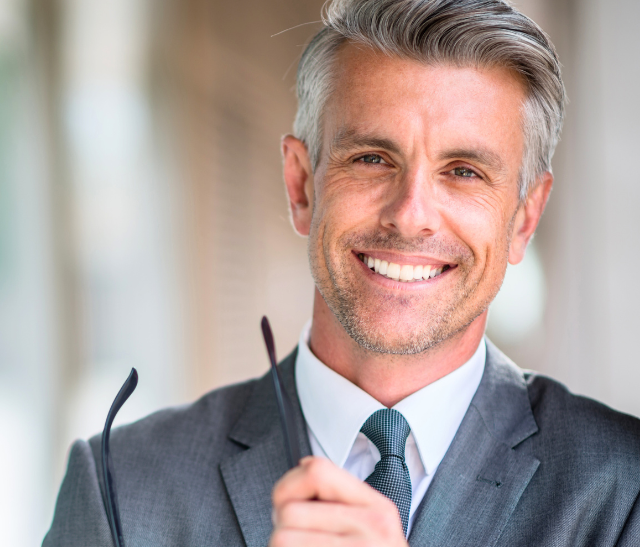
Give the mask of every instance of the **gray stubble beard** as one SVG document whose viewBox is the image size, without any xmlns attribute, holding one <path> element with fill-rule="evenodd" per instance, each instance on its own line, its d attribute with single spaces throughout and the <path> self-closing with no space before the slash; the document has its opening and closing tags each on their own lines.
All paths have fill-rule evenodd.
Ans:
<svg viewBox="0 0 640 547">
<path fill-rule="evenodd" d="M 430 318 L 429 323 L 401 343 L 392 343 L 366 322 L 366 316 L 377 312 L 373 309 L 363 309 L 358 303 L 365 300 L 365 296 L 349 284 L 350 274 L 348 267 L 338 271 L 333 267 L 327 250 L 322 253 L 328 276 L 323 276 L 319 263 L 317 249 L 311 245 L 316 239 L 309 237 L 309 261 L 313 278 L 322 297 L 331 311 L 349 336 L 365 351 L 381 354 L 400 355 L 415 355 L 429 351 L 468 327 L 478 316 L 484 312 L 493 298 L 489 298 L 479 303 L 471 310 L 467 310 L 467 305 L 474 293 L 478 282 L 469 287 L 464 287 L 473 259 L 471 250 L 459 248 L 458 268 L 466 268 L 467 274 L 460 279 L 459 287 L 455 294 L 459 295 L 448 307 L 440 311 L 432 307 L 426 310 L 425 316 Z M 402 247 L 397 237 L 384 237 L 378 236 L 368 239 L 378 243 L 395 239 L 395 248 Z M 353 247 L 354 240 L 343 246 L 345 254 Z M 410 306 L 411 301 L 408 297 L 405 305 Z"/>
</svg>

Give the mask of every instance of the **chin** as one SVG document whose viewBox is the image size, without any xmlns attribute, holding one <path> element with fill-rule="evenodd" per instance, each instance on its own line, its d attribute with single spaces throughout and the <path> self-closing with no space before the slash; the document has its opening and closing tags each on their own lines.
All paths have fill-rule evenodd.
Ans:
<svg viewBox="0 0 640 547">
<path fill-rule="evenodd" d="M 363 313 L 353 314 L 335 314 L 349 336 L 363 349 L 382 354 L 407 355 L 414 355 L 422 353 L 434 347 L 454 334 L 457 329 L 441 321 L 435 321 L 423 318 L 414 322 L 405 320 L 371 321 L 371 314 Z"/>
</svg>

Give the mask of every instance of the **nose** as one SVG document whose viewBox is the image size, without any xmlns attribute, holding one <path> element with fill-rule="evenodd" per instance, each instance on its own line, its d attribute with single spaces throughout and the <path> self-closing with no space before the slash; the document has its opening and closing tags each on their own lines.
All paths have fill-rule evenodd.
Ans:
<svg viewBox="0 0 640 547">
<path fill-rule="evenodd" d="M 384 227 L 407 237 L 425 236 L 430 235 L 438 231 L 442 220 L 438 207 L 434 185 L 435 181 L 431 180 L 421 168 L 407 173 L 401 178 L 390 192 L 388 200 L 381 213 L 381 222 Z"/>
</svg>

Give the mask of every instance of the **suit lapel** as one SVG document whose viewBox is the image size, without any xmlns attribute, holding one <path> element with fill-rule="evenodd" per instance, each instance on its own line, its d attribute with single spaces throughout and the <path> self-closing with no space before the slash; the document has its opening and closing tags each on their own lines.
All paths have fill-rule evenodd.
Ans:
<svg viewBox="0 0 640 547">
<path fill-rule="evenodd" d="M 496 347 L 487 341 L 487 359 L 483 378 L 454 440 L 440 466 L 419 509 L 409 539 L 410 545 L 490 547 L 495 544 L 522 494 L 538 467 L 539 461 L 525 450 L 513 450 L 525 439 L 537 432 L 523 375 Z M 270 376 L 266 375 L 257 382 L 241 416 L 230 434 L 229 438 L 247 449 L 222 462 L 220 469 L 247 546 L 255 547 L 267 545 L 272 528 L 271 517 L 271 494 L 274 484 L 287 471 L 285 447 Z M 295 387 L 294 368 L 296 355 L 295 351 L 280 364 L 286 388 L 294 404 L 302 455 L 309 455 L 311 451 Z"/>
<path fill-rule="evenodd" d="M 231 440 L 245 447 L 246 450 L 223 461 L 220 466 L 221 473 L 246 543 L 248 547 L 264 546 L 268 543 L 272 528 L 271 515 L 271 494 L 274 484 L 287 470 L 287 461 L 284 442 L 271 377 L 267 374 L 257 382 L 241 416 L 229 436 Z M 296 421 L 301 452 L 304 457 L 311 453 L 307 434 L 295 387 L 294 368 L 297 351 L 295 351 L 279 365 L 286 388 L 296 412 Z"/>
<path fill-rule="evenodd" d="M 487 341 L 487 359 L 483 378 L 466 415 L 421 504 L 409 540 L 410 545 L 449 546 L 491 546 L 495 544 L 522 494 L 536 471 L 540 462 L 525 450 L 513 450 L 517 445 L 538 431 L 534 420 L 523 375 L 494 345 Z"/>
</svg>

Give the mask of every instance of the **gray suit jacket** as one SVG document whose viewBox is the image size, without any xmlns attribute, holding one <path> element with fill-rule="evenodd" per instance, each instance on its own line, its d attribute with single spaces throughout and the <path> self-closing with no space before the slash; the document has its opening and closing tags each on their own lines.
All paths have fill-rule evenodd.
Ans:
<svg viewBox="0 0 640 547">
<path fill-rule="evenodd" d="M 485 372 L 476 395 L 418 511 L 409 541 L 412 546 L 500 546 L 504 547 L 559 546 L 640 546 L 640 421 L 585 398 L 572 395 L 562 385 L 539 375 L 522 372 L 492 344 L 488 344 Z M 270 378 L 266 377 L 217 390 L 188 406 L 160 411 L 138 422 L 113 431 L 111 445 L 125 539 L 128 547 L 267 546 L 272 526 L 270 494 L 274 484 L 286 470 L 284 446 Z M 66 476 L 60 491 L 52 527 L 44 541 L 44 547 L 112 547 L 103 500 L 103 486 L 100 474 L 100 437 L 75 442 L 72 449 Z M 280 365 L 291 397 L 297 402 L 294 379 L 295 352 Z M 311 453 L 300 408 L 296 405 L 302 453 Z"/>
</svg>

